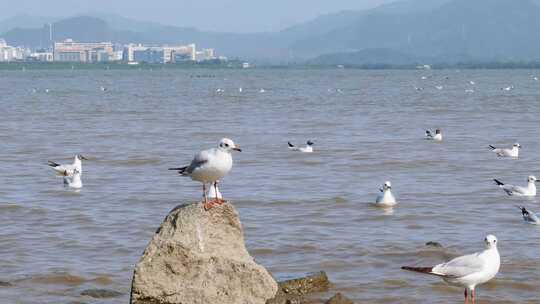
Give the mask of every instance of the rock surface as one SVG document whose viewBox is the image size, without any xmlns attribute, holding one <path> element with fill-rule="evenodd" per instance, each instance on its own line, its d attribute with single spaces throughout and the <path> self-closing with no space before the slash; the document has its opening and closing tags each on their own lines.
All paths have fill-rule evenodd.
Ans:
<svg viewBox="0 0 540 304">
<path fill-rule="evenodd" d="M 245 248 L 243 232 L 238 214 L 232 205 L 227 203 L 205 211 L 201 203 L 178 206 L 169 213 L 145 250 L 143 255 L 134 272 L 130 303 L 135 304 L 263 304 L 276 294 L 278 287 L 275 281 L 265 268 L 255 263 Z"/>
<path fill-rule="evenodd" d="M 303 296 L 310 293 L 328 291 L 330 284 L 327 274 L 323 271 L 311 274 L 305 277 L 278 282 L 279 289 L 275 297 L 267 302 L 267 304 L 288 304 L 305 303 Z"/>
<path fill-rule="evenodd" d="M 337 293 L 331 298 L 329 300 L 324 303 L 326 304 L 354 304 L 354 302 L 340 293 Z"/>
</svg>

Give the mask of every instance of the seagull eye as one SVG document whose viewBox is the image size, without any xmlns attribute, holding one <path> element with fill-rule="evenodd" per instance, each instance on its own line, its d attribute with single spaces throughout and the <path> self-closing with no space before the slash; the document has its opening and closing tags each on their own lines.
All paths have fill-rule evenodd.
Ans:
<svg viewBox="0 0 540 304">
<path fill-rule="evenodd" d="M 229 144 L 225 143 L 225 147 L 229 147 Z"/>
</svg>

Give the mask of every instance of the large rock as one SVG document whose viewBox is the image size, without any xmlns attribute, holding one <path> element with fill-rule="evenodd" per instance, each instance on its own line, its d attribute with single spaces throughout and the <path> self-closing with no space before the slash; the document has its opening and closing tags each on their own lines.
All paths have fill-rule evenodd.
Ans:
<svg viewBox="0 0 540 304">
<path fill-rule="evenodd" d="M 170 212 L 146 248 L 140 261 L 136 266 L 132 283 L 131 304 L 263 304 L 277 293 L 277 283 L 265 268 L 255 263 L 245 248 L 242 228 L 238 214 L 232 205 L 228 203 L 213 208 L 208 211 L 204 210 L 201 203 L 178 206 Z"/>
</svg>

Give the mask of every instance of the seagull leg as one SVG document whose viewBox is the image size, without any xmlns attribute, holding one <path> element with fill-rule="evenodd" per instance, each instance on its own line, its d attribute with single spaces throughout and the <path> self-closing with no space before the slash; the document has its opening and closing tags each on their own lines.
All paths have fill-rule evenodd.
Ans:
<svg viewBox="0 0 540 304">
<path fill-rule="evenodd" d="M 469 303 L 468 298 L 468 292 L 467 287 L 464 292 L 465 302 L 465 304 L 468 304 Z"/>
<path fill-rule="evenodd" d="M 471 292 L 471 294 L 472 304 L 475 304 L 476 302 L 475 291 L 474 288 Z"/>
<path fill-rule="evenodd" d="M 216 197 L 215 198 L 215 202 L 220 205 L 226 202 L 225 201 L 225 200 L 219 198 L 218 195 L 218 181 L 215 181 L 214 184 L 214 188 Z"/>
<path fill-rule="evenodd" d="M 208 202 L 206 190 L 206 185 L 207 184 L 203 183 L 203 195 L 204 201 L 203 206 L 206 211 L 207 211 L 213 207 L 213 206 L 212 202 Z"/>
</svg>

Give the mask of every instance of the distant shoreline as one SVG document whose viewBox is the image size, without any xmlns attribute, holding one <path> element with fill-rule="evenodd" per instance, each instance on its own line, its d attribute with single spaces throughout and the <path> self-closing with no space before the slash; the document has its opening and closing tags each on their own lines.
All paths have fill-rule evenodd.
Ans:
<svg viewBox="0 0 540 304">
<path fill-rule="evenodd" d="M 41 70 L 158 70 L 191 69 L 234 69 L 243 70 L 242 65 L 242 61 L 229 61 L 227 62 L 196 62 L 169 64 L 153 64 L 141 63 L 136 65 L 116 62 L 108 63 L 82 63 L 60 62 L 0 62 L 0 71 Z M 422 70 L 426 71 L 431 70 L 459 69 L 480 70 L 521 69 L 540 69 L 540 62 L 487 62 L 485 63 L 478 63 L 432 64 L 430 69 L 417 68 L 423 64 L 408 64 L 404 65 L 384 64 L 340 65 L 320 65 L 300 64 L 296 63 L 290 64 L 257 64 L 245 70 L 256 69 L 338 69 L 373 70 Z"/>
</svg>

